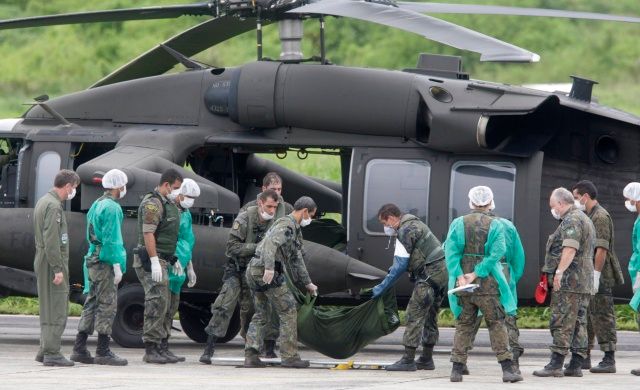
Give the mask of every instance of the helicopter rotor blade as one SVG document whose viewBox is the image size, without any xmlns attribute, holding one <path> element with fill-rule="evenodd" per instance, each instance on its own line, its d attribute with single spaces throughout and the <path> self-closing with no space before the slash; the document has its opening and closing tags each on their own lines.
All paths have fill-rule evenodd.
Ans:
<svg viewBox="0 0 640 390">
<path fill-rule="evenodd" d="M 213 16 L 216 11 L 212 2 L 181 5 L 148 7 L 85 12 L 31 17 L 6 20 L 0 21 L 0 30 L 59 25 L 85 23 L 110 22 L 136 20 L 144 20 L 174 18 L 187 15 L 197 16 L 206 15 Z"/>
<path fill-rule="evenodd" d="M 584 19 L 636 23 L 640 23 L 640 17 L 636 17 L 587 12 L 558 10 L 554 9 L 529 8 L 502 6 L 463 4 L 408 2 L 398 2 L 397 5 L 402 8 L 417 12 L 424 13 L 459 14 L 525 16 L 554 17 L 563 18 Z"/>
<path fill-rule="evenodd" d="M 167 40 L 161 44 L 174 50 L 187 57 L 194 55 L 210 47 L 248 31 L 255 29 L 256 23 L 254 18 L 241 19 L 233 16 L 226 15 L 203 22 Z M 158 45 L 129 62 L 92 85 L 91 88 L 139 78 L 163 74 L 177 64 L 178 60 L 167 52 L 162 46 Z M 263 25 L 270 24 L 264 20 Z"/>
<path fill-rule="evenodd" d="M 293 9 L 287 12 L 306 14 L 319 14 L 348 17 L 385 25 L 421 35 L 428 39 L 436 41 L 456 48 L 481 53 L 480 61 L 521 62 L 537 62 L 540 57 L 536 54 L 516 46 L 455 24 L 410 10 L 383 4 L 367 2 L 360 0 L 324 0 Z"/>
</svg>

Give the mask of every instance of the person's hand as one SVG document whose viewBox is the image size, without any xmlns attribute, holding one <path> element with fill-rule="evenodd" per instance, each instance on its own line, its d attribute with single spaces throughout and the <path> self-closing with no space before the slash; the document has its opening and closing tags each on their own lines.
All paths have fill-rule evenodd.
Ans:
<svg viewBox="0 0 640 390">
<path fill-rule="evenodd" d="M 188 262 L 187 267 L 188 287 L 190 288 L 194 287 L 196 283 L 196 274 L 193 268 L 192 260 Z"/>
<path fill-rule="evenodd" d="M 561 281 L 563 274 L 563 272 L 559 272 L 557 270 L 553 279 L 553 286 L 554 290 L 558 291 L 561 287 Z"/>
<path fill-rule="evenodd" d="M 272 282 L 275 273 L 274 270 L 269 270 L 265 269 L 262 280 L 265 284 L 269 284 Z"/>
<path fill-rule="evenodd" d="M 312 296 L 317 296 L 317 292 L 318 288 L 315 284 L 311 283 L 310 283 L 305 286 L 306 288 Z"/>
<path fill-rule="evenodd" d="M 594 295 L 598 293 L 599 287 L 601 272 L 597 271 L 594 270 L 593 288 L 592 295 Z"/>
<path fill-rule="evenodd" d="M 458 287 L 467 286 L 465 285 L 469 284 L 463 274 L 457 278 Z"/>
<path fill-rule="evenodd" d="M 53 284 L 56 285 L 60 285 L 62 282 L 64 278 L 63 273 L 61 272 L 54 274 Z"/>
<path fill-rule="evenodd" d="M 640 289 L 640 272 L 637 272 L 635 280 L 635 282 L 632 288 L 634 293 Z"/>
<path fill-rule="evenodd" d="M 174 264 L 173 267 L 173 274 L 177 276 L 181 276 L 184 275 L 184 270 L 178 259 Z"/>
<path fill-rule="evenodd" d="M 114 277 L 114 284 L 117 285 L 121 282 L 123 275 L 122 271 L 121 270 L 120 264 L 115 264 L 113 265 Z"/>
<path fill-rule="evenodd" d="M 153 281 L 157 283 L 161 282 L 163 277 L 162 274 L 162 269 L 159 262 L 159 258 L 156 256 L 150 258 L 151 266 L 151 276 Z"/>
<path fill-rule="evenodd" d="M 474 272 L 466 274 L 463 275 L 467 283 L 465 284 L 471 284 L 477 277 L 476 273 Z"/>
</svg>

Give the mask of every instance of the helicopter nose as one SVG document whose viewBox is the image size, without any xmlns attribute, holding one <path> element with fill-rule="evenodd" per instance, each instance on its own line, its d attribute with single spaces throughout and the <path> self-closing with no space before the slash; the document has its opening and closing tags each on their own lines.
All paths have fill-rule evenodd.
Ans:
<svg viewBox="0 0 640 390">
<path fill-rule="evenodd" d="M 371 287 L 379 283 L 387 274 L 387 273 L 377 268 L 358 260 L 351 258 L 348 263 L 347 268 L 347 288 L 354 292 L 356 292 L 363 288 Z"/>
</svg>

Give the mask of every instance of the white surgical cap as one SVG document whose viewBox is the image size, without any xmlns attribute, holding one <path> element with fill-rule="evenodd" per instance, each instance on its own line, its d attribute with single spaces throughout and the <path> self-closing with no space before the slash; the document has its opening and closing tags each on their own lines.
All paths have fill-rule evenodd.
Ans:
<svg viewBox="0 0 640 390">
<path fill-rule="evenodd" d="M 200 193 L 200 189 L 198 185 L 194 180 L 187 178 L 185 178 L 182 183 L 181 187 L 180 188 L 180 194 L 193 198 L 199 197 Z"/>
<path fill-rule="evenodd" d="M 125 173 L 118 169 L 113 169 L 106 172 L 102 178 L 102 184 L 103 188 L 108 189 L 115 189 L 123 187 L 128 183 L 128 179 Z"/>
<path fill-rule="evenodd" d="M 470 189 L 468 194 L 470 202 L 474 205 L 481 207 L 489 205 L 493 200 L 493 195 L 492 191 L 489 187 L 485 186 L 477 186 Z"/>
<path fill-rule="evenodd" d="M 640 201 L 640 183 L 638 182 L 632 182 L 628 184 L 624 187 L 623 193 L 624 197 L 634 201 Z"/>
</svg>

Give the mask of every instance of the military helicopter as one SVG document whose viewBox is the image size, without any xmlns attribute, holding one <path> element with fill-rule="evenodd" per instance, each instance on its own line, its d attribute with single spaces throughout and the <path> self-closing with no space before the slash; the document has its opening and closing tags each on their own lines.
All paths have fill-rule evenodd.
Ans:
<svg viewBox="0 0 640 390">
<path fill-rule="evenodd" d="M 630 257 L 629 233 L 633 216 L 622 208 L 621 190 L 640 171 L 640 118 L 592 102 L 593 81 L 574 76 L 571 93 L 553 93 L 473 79 L 463 71 L 460 57 L 421 54 L 416 68 L 397 71 L 336 66 L 327 60 L 324 42 L 324 17 L 332 16 L 350 17 L 402 29 L 454 47 L 481 53 L 480 61 L 533 62 L 540 58 L 536 53 L 422 13 L 459 13 L 580 18 L 638 23 L 640 18 L 558 10 L 411 2 L 343 0 L 216 0 L 196 4 L 89 12 L 0 21 L 0 30 L 64 24 L 171 18 L 187 15 L 205 15 L 211 18 L 165 41 L 100 80 L 86 90 L 52 99 L 43 94 L 21 118 L 0 121 L 0 135 L 10 151 L 1 172 L 0 282 L 4 290 L 14 293 L 36 295 L 32 267 L 34 250 L 31 214 L 36 201 L 52 186 L 53 176 L 60 168 L 76 169 L 82 180 L 77 197 L 66 203 L 71 245 L 70 268 L 75 300 L 80 301 L 81 263 L 86 250 L 84 214 L 101 192 L 101 176 L 111 168 L 123 169 L 129 178 L 128 194 L 121 202 L 128 217 L 123 227 L 129 256 L 135 244 L 135 215 L 142 196 L 155 187 L 162 171 L 170 167 L 197 181 L 203 190 L 193 209 L 197 242 L 193 259 L 199 277 L 197 286 L 183 291 L 180 312 L 181 327 L 190 338 L 202 343 L 210 305 L 219 290 L 228 228 L 240 207 L 258 194 L 262 175 L 272 170 L 283 176 L 285 200 L 309 194 L 317 201 L 320 213 L 342 213 L 341 224 L 318 220 L 304 230 L 308 269 L 326 301 L 352 303 L 361 288 L 378 283 L 391 261 L 393 249 L 375 215 L 381 204 L 392 202 L 423 219 L 442 240 L 452 219 L 467 211 L 466 195 L 470 187 L 483 183 L 495 189 L 497 214 L 515 222 L 527 253 L 527 266 L 519 286 L 522 303 L 531 302 L 543 260 L 546 236 L 554 230 L 554 221 L 548 214 L 549 191 L 588 176 L 601 188 L 600 200 L 608 206 L 616 222 L 617 252 L 623 263 Z M 132 272 L 127 272 L 119 292 L 113 338 L 123 346 L 139 346 L 141 341 L 143 291 Z M 191 59 L 191 55 L 252 29 L 256 31 L 257 61 L 233 68 L 209 67 Z M 338 154 L 342 166 L 340 184 L 300 174 L 256 154 L 293 152 L 302 158 L 313 152 Z M 307 59 L 301 52 L 302 21 L 313 18 L 320 20 L 320 55 Z M 266 60 L 262 54 L 262 26 L 278 22 L 282 49 L 279 60 Z M 395 288 L 400 302 L 407 302 L 412 287 L 406 279 Z M 225 340 L 233 338 L 240 328 L 237 314 Z M 181 73 L 164 74 L 178 63 L 187 69 Z M 615 290 L 618 298 L 629 297 L 629 288 Z"/>
</svg>

